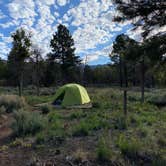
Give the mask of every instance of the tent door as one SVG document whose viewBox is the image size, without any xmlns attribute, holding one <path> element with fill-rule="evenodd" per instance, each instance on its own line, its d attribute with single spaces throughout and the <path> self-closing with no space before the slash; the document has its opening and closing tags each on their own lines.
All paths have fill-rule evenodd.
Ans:
<svg viewBox="0 0 166 166">
<path fill-rule="evenodd" d="M 65 90 L 53 103 L 53 105 L 61 105 L 65 95 Z"/>
</svg>

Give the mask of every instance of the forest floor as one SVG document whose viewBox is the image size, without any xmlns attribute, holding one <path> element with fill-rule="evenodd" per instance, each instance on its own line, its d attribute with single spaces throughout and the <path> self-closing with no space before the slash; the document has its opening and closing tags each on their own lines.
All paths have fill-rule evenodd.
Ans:
<svg viewBox="0 0 166 166">
<path fill-rule="evenodd" d="M 15 136 L 13 127 L 16 120 L 14 112 L 8 113 L 4 112 L 0 113 L 0 166 L 83 166 L 131 166 L 135 165 L 160 166 L 166 166 L 166 105 L 166 89 L 154 89 L 152 90 L 146 89 L 144 105 L 140 103 L 140 93 L 138 88 L 131 89 L 128 93 L 128 113 L 126 118 L 123 114 L 123 91 L 116 87 L 112 88 L 89 88 L 87 89 L 91 99 L 93 107 L 86 109 L 59 109 L 49 106 L 36 107 L 36 104 L 39 104 L 53 101 L 55 88 L 41 89 L 41 96 L 36 96 L 33 89 L 26 89 L 24 93 L 25 100 L 28 105 L 26 109 L 30 114 L 37 113 L 41 116 L 44 127 L 40 130 L 34 133 L 29 133 L 25 135 L 19 135 Z M 0 88 L 0 94 L 16 94 L 16 90 L 11 88 Z M 1 108 L 1 100 L 0 102 L 0 110 Z M 26 124 L 26 117 L 24 121 Z"/>
</svg>

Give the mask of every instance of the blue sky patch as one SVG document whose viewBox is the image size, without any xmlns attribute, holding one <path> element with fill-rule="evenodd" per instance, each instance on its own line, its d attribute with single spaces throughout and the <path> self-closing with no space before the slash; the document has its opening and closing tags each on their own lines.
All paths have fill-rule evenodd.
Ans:
<svg viewBox="0 0 166 166">
<path fill-rule="evenodd" d="M 117 35 L 122 33 L 126 33 L 130 35 L 130 37 L 135 37 L 134 33 L 130 31 L 131 27 L 131 23 L 126 23 L 120 24 L 113 22 L 112 19 L 117 13 L 115 9 L 114 5 L 111 0 L 1 0 L 0 3 L 0 57 L 7 59 L 7 56 L 11 48 L 12 39 L 11 38 L 11 33 L 15 32 L 18 28 L 22 27 L 26 30 L 32 32 L 32 41 L 34 45 L 36 45 L 43 50 L 43 57 L 50 51 L 50 40 L 57 29 L 57 27 L 60 23 L 66 25 L 70 31 L 74 39 L 75 43 L 76 50 L 75 54 L 80 56 L 83 60 L 87 59 L 89 64 L 93 65 L 109 63 L 110 61 L 109 56 L 108 56 L 112 49 L 112 45 Z"/>
</svg>

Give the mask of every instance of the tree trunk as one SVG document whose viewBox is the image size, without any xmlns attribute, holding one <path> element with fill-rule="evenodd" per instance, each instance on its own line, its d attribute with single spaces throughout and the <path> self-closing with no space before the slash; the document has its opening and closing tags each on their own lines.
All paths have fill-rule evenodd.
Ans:
<svg viewBox="0 0 166 166">
<path fill-rule="evenodd" d="M 145 68 L 144 59 L 144 55 L 143 55 L 141 63 L 141 102 L 144 103 L 144 92 L 145 78 Z"/>
<path fill-rule="evenodd" d="M 120 83 L 120 87 L 124 86 L 123 85 L 123 81 L 122 72 L 122 61 L 120 56 L 120 66 L 119 73 Z"/>
<path fill-rule="evenodd" d="M 37 96 L 41 95 L 40 94 L 39 81 L 40 80 L 37 80 L 37 84 L 36 88 L 37 92 Z"/>
<path fill-rule="evenodd" d="M 40 92 L 39 87 L 39 76 L 40 78 L 39 74 L 40 76 L 39 67 L 39 58 L 37 54 L 36 61 L 36 66 L 37 64 L 36 69 L 36 85 L 37 95 L 38 97 Z"/>
<path fill-rule="evenodd" d="M 128 82 L 127 69 L 126 61 L 124 59 L 124 75 L 125 87 L 128 87 Z"/>
<path fill-rule="evenodd" d="M 153 75 L 151 78 L 152 84 L 152 88 L 155 88 L 155 80 Z"/>
<path fill-rule="evenodd" d="M 23 86 L 23 72 L 22 70 L 20 74 L 19 87 L 19 96 L 22 96 Z"/>
<path fill-rule="evenodd" d="M 132 83 L 133 81 L 133 86 L 136 86 L 136 70 L 134 65 L 133 72 L 133 78 L 132 81 L 133 79 Z"/>
<path fill-rule="evenodd" d="M 127 90 L 124 90 L 123 102 L 124 114 L 126 117 L 127 115 Z"/>
</svg>

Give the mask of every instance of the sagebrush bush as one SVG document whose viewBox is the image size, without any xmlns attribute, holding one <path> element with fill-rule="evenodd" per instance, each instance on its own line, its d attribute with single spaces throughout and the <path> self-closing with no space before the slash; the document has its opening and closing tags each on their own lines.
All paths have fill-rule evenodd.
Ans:
<svg viewBox="0 0 166 166">
<path fill-rule="evenodd" d="M 0 109 L 0 115 L 5 113 L 6 111 L 5 107 L 3 106 L 1 106 Z"/>
<path fill-rule="evenodd" d="M 147 101 L 152 104 L 159 106 L 166 106 L 166 92 L 163 88 L 163 90 L 157 90 L 157 92 L 150 93 L 147 97 Z"/>
<path fill-rule="evenodd" d="M 48 87 L 50 88 L 42 88 L 40 91 L 40 95 L 54 95 L 55 93 L 55 88 L 54 88 Z"/>
<path fill-rule="evenodd" d="M 98 143 L 96 152 L 97 154 L 97 159 L 100 161 L 109 161 L 111 156 L 112 156 L 112 152 L 110 148 L 107 140 L 103 137 L 101 137 Z"/>
<path fill-rule="evenodd" d="M 1 95 L 0 98 L 0 107 L 4 107 L 7 113 L 14 112 L 12 111 L 20 109 L 26 106 L 26 103 L 23 97 L 20 97 L 16 95 Z"/>
<path fill-rule="evenodd" d="M 42 129 L 43 129 L 47 122 L 46 119 L 41 116 L 38 112 L 29 112 L 24 110 L 21 110 L 14 112 L 14 123 L 13 121 L 11 128 L 12 126 L 13 131 L 15 136 L 20 136 L 33 135 Z"/>
</svg>

